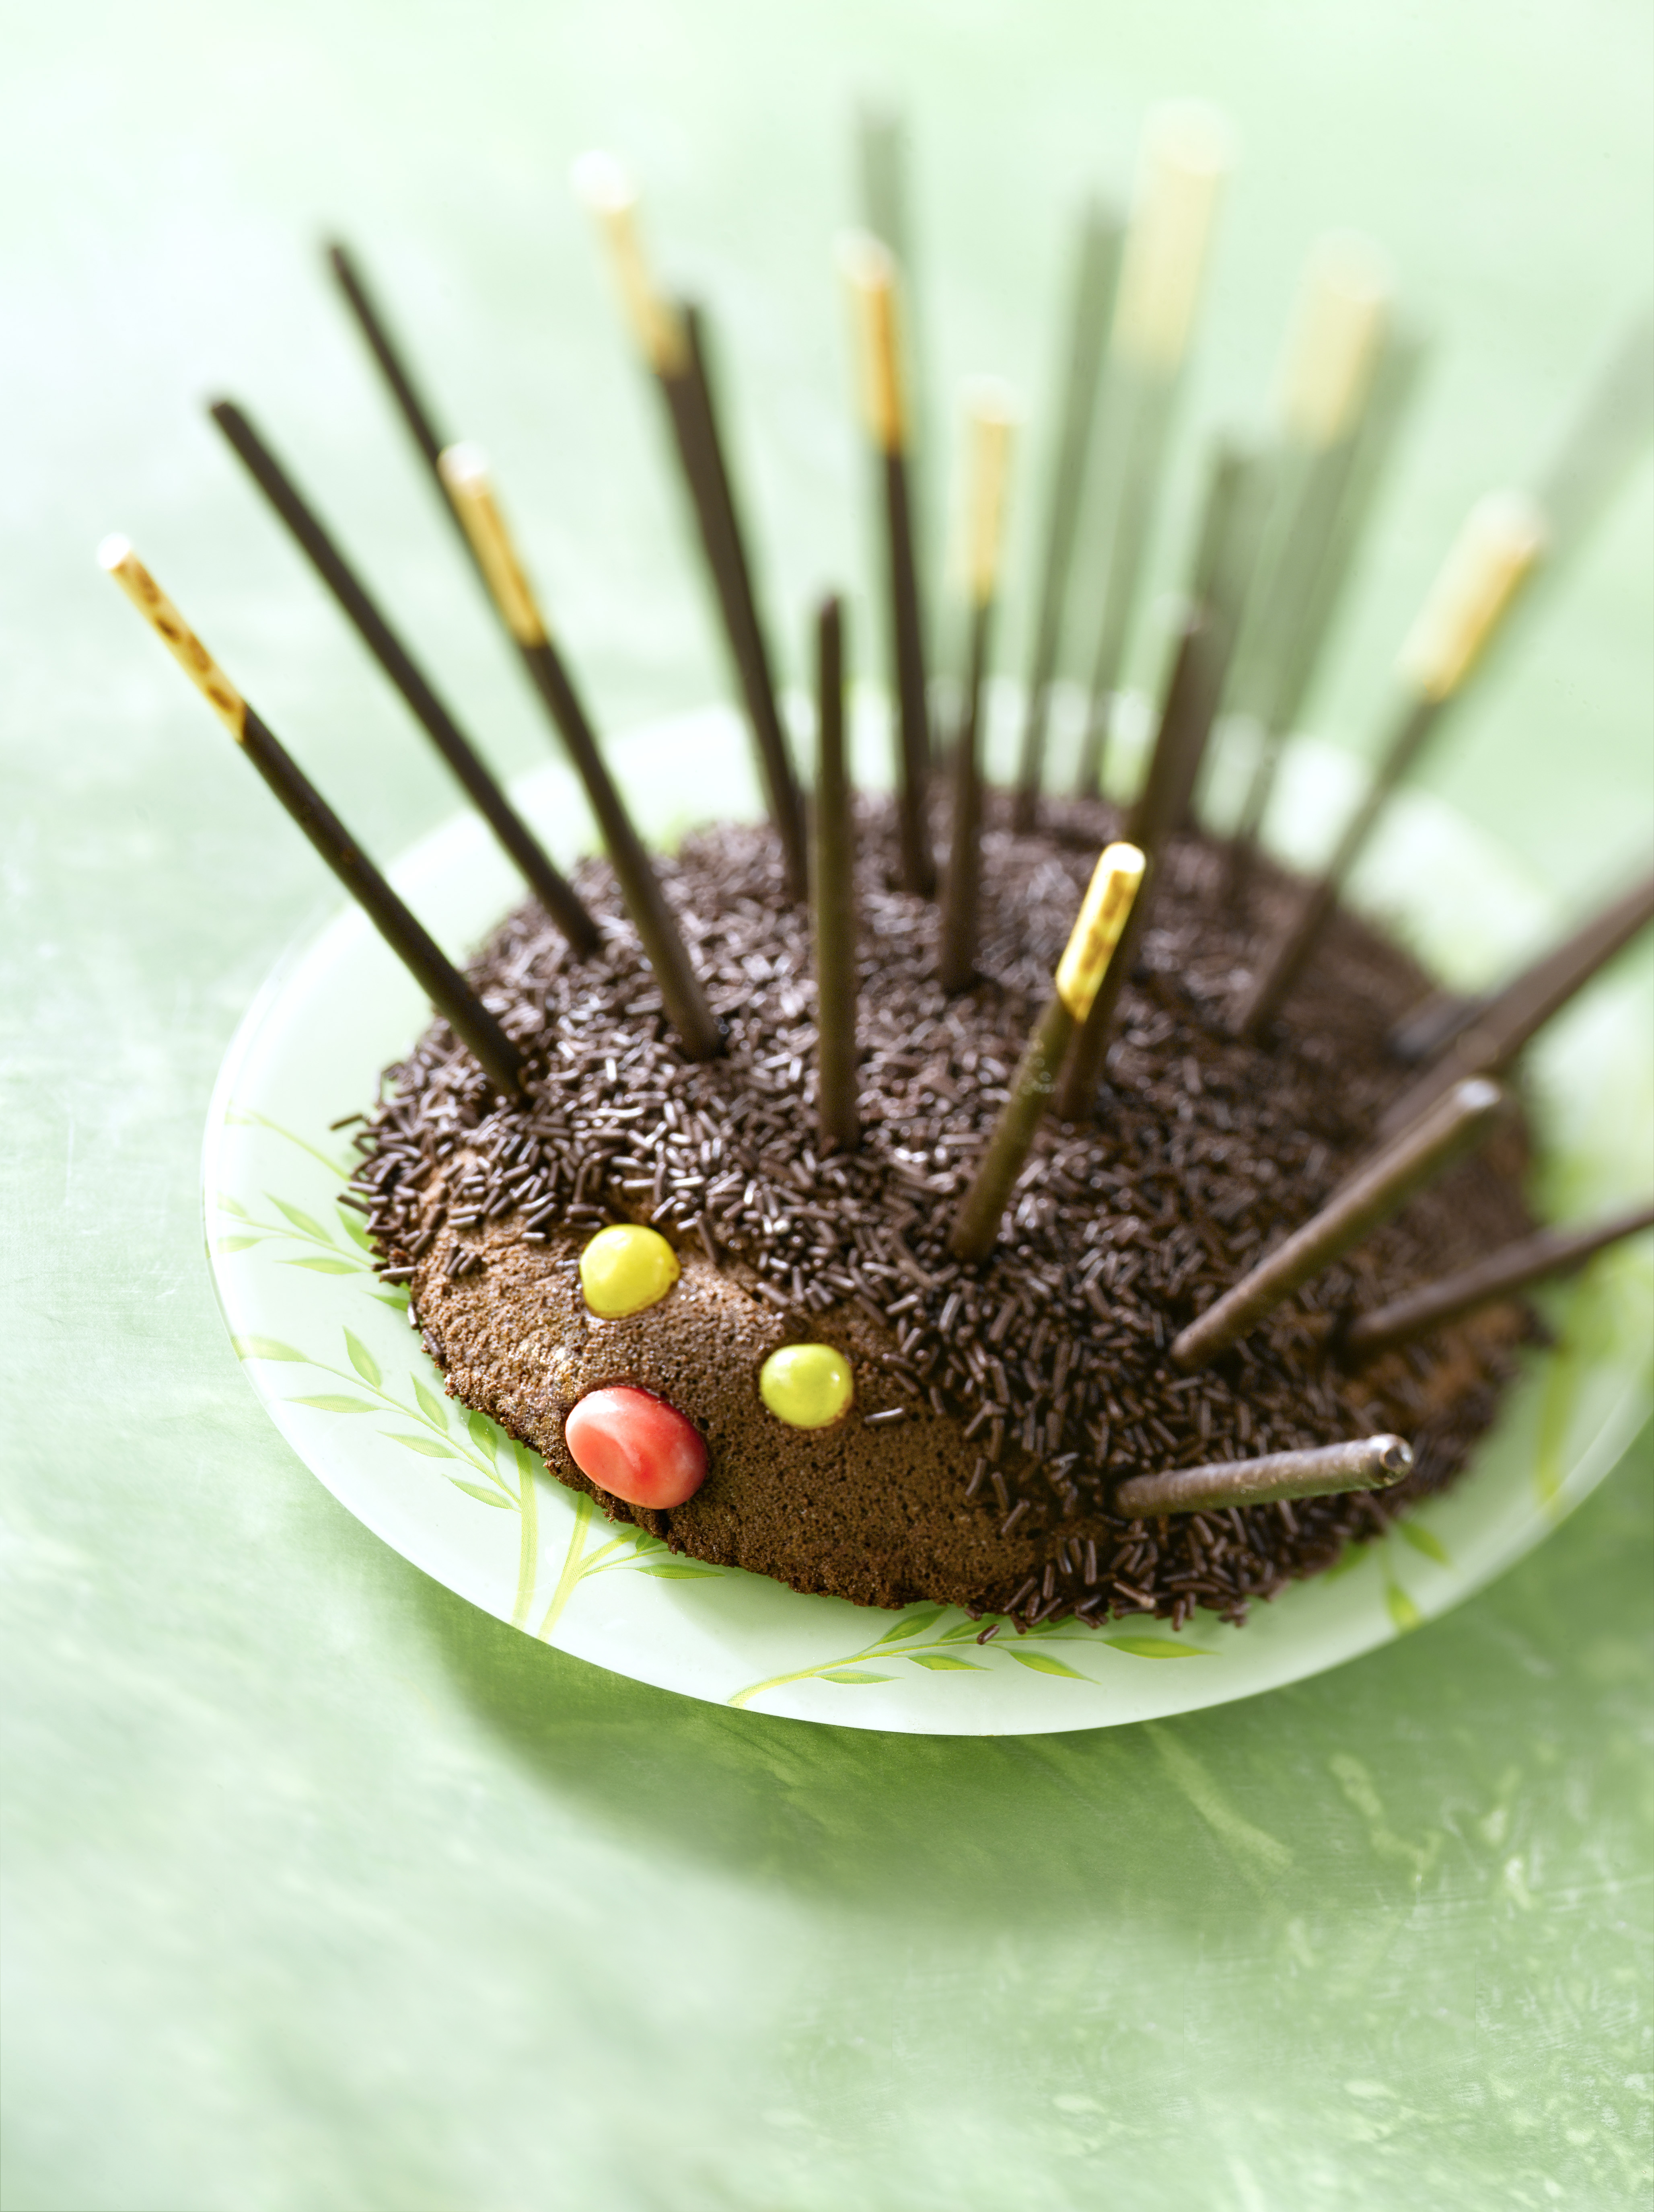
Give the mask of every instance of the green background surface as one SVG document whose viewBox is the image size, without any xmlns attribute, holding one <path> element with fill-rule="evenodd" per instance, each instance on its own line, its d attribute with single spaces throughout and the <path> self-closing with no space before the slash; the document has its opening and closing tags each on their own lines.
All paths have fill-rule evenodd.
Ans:
<svg viewBox="0 0 1654 2212">
<path fill-rule="evenodd" d="M 331 906 L 331 887 L 90 559 L 111 528 L 128 533 L 373 850 L 386 856 L 453 804 L 439 772 L 222 450 L 198 402 L 233 392 L 333 517 L 509 771 L 541 758 L 544 739 L 317 269 L 315 240 L 337 222 L 360 243 L 411 332 L 448 418 L 494 453 L 547 595 L 603 718 L 612 728 L 721 686 L 648 394 L 640 390 L 583 222 L 569 205 L 566 163 L 584 144 L 617 144 L 637 163 L 662 253 L 715 303 L 783 657 L 794 663 L 809 593 L 863 568 L 857 454 L 826 249 L 849 199 L 845 119 L 857 87 L 888 88 L 910 105 L 921 157 L 925 333 L 938 393 L 978 368 L 1008 374 L 1037 405 L 1064 245 L 1061 216 L 1080 186 L 1128 177 L 1150 101 L 1195 92 L 1233 118 L 1242 162 L 1225 218 L 1192 412 L 1256 419 L 1298 264 L 1316 229 L 1353 224 L 1393 252 L 1405 291 L 1439 338 L 1426 400 L 1317 720 L 1359 745 L 1372 729 L 1387 656 L 1467 501 L 1542 459 L 1588 368 L 1649 282 L 1651 191 L 1649 13 L 1629 0 L 502 7 L 383 3 L 6 9 L 3 234 L 7 986 L 7 2212 L 540 2212 L 544 2209 L 1639 2205 L 1647 2200 L 1650 1644 L 1654 1516 L 1646 1439 L 1542 1553 L 1444 1622 L 1310 1684 L 1178 1722 L 1061 1738 L 915 1741 L 811 1728 L 676 1701 L 547 1651 L 464 1607 L 378 1545 L 324 1493 L 265 1424 L 224 1342 L 200 1253 L 197 1153 L 210 1082 L 234 1024 L 278 950 Z M 1645 852 L 1650 793 L 1650 471 L 1459 727 L 1427 779 L 1504 836 L 1566 908 L 1585 900 Z M 1181 561 L 1189 485 L 1177 487 L 1162 568 Z"/>
</svg>

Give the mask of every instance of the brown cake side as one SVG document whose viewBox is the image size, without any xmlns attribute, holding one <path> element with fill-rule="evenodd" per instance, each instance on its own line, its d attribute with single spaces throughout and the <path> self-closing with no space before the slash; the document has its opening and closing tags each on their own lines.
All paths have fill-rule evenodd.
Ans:
<svg viewBox="0 0 1654 2212">
<path fill-rule="evenodd" d="M 599 1499 L 690 1555 L 879 1606 L 927 1598 L 1034 1619 L 1151 1610 L 1181 1623 L 1198 1603 L 1231 1619 L 1454 1475 L 1493 1415 L 1522 1318 L 1494 1311 L 1352 1376 L 1327 1355 L 1337 1320 L 1523 1231 L 1521 1133 L 1509 1131 L 1307 1288 L 1209 1371 L 1183 1377 L 1164 1358 L 1175 1332 L 1326 1197 L 1364 1152 L 1399 1079 L 1382 1038 L 1427 985 L 1408 956 L 1346 915 L 1277 1031 L 1258 1047 L 1231 1041 L 1223 1022 L 1254 933 L 1266 933 L 1286 886 L 1266 872 L 1243 927 L 1223 904 L 1219 850 L 1194 836 L 1174 843 L 1093 1124 L 1042 1130 L 991 1257 L 972 1267 L 946 1255 L 946 1228 L 1049 982 L 1110 816 L 1098 805 L 1055 805 L 1039 837 L 1016 837 L 996 812 L 984 837 L 981 981 L 950 1000 L 935 982 L 935 908 L 897 890 L 889 808 L 865 801 L 860 821 L 862 1146 L 841 1158 L 817 1152 L 808 916 L 786 902 L 770 833 L 725 825 L 689 839 L 664 878 L 728 1037 L 723 1058 L 693 1065 L 678 1057 L 604 863 L 586 863 L 579 885 L 606 929 L 605 954 L 580 965 L 534 907 L 508 916 L 470 973 L 536 1069 L 529 1099 L 499 1102 L 441 1023 L 389 1077 L 388 1097 L 361 1141 L 372 1232 L 455 1394 L 533 1447 L 561 1481 L 590 1490 L 563 1443 L 563 1419 L 586 1391 L 624 1382 L 666 1397 L 706 1437 L 710 1472 L 696 1495 L 667 1514 Z M 1414 1442 L 1416 1469 L 1398 1488 L 1140 1523 L 1109 1511 L 1110 1487 L 1126 1474 L 1304 1447 L 1388 1428 Z M 678 1248 L 683 1275 L 662 1302 L 624 1321 L 599 1321 L 585 1308 L 575 1262 L 593 1231 L 619 1218 L 654 1223 Z M 855 1369 L 856 1404 L 832 1429 L 789 1429 L 760 1402 L 757 1370 L 777 1346 L 812 1339 L 837 1346 Z"/>
</svg>

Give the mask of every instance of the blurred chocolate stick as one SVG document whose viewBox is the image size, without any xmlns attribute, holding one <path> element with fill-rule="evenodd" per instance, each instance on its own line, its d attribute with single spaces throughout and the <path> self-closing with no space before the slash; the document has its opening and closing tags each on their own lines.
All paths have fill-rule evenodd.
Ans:
<svg viewBox="0 0 1654 2212">
<path fill-rule="evenodd" d="M 1466 684 L 1539 559 L 1544 546 L 1544 521 L 1530 500 L 1509 493 L 1490 496 L 1472 510 L 1402 649 L 1391 722 L 1366 793 L 1351 816 L 1329 864 L 1304 893 L 1286 926 L 1262 951 L 1233 1018 L 1236 1035 L 1255 1038 L 1271 1020 L 1317 950 L 1343 886 L 1395 791 Z"/>
<path fill-rule="evenodd" d="M 1060 425 L 1052 455 L 1045 538 L 1013 815 L 1014 828 L 1025 833 L 1036 826 L 1043 774 L 1051 692 L 1057 669 L 1073 552 L 1090 456 L 1092 430 L 1123 242 L 1123 228 L 1113 210 L 1094 200 L 1084 210 L 1079 232 L 1070 319 L 1066 335 L 1065 370 Z"/>
<path fill-rule="evenodd" d="M 902 872 L 904 888 L 928 898 L 935 890 L 935 864 L 929 841 L 927 794 L 931 747 L 923 615 L 914 543 L 914 521 L 907 463 L 909 420 L 899 320 L 897 264 L 887 248 L 867 233 L 854 233 L 840 241 L 839 264 L 852 303 L 864 421 L 879 462 L 883 497 L 888 618 L 897 738 L 897 791 Z"/>
<path fill-rule="evenodd" d="M 1348 1180 L 1318 1213 L 1288 1237 L 1175 1339 L 1170 1351 L 1172 1364 L 1187 1373 L 1201 1369 L 1246 1335 L 1298 1288 L 1361 1242 L 1402 1208 L 1408 1200 L 1484 1139 L 1507 1102 L 1498 1085 L 1479 1079 L 1457 1085 L 1424 1120 L 1377 1154 Z"/>
<path fill-rule="evenodd" d="M 1490 1304 L 1504 1302 L 1541 1282 L 1576 1270 L 1601 1250 L 1654 1225 L 1654 1205 L 1645 1203 L 1581 1229 L 1544 1231 L 1510 1243 L 1467 1267 L 1412 1290 L 1383 1306 L 1357 1316 L 1343 1334 L 1337 1350 L 1347 1364 L 1359 1364 L 1400 1346 Z"/>
<path fill-rule="evenodd" d="M 1505 1073 L 1531 1039 L 1654 919 L 1654 874 L 1639 881 L 1584 922 L 1563 941 L 1528 966 L 1499 993 L 1472 1006 L 1469 1019 L 1452 1030 L 1438 1059 L 1393 1102 L 1380 1120 L 1380 1134 L 1388 1135 L 1408 1127 L 1449 1086 L 1471 1074 L 1497 1076 Z"/>
<path fill-rule="evenodd" d="M 834 595 L 820 605 L 816 624 L 818 757 L 814 799 L 812 883 L 817 993 L 818 1131 L 824 1148 L 853 1151 L 860 1142 L 857 1082 L 856 1020 L 858 992 L 854 816 L 845 752 L 842 603 Z"/>
<path fill-rule="evenodd" d="M 1104 563 L 1095 653 L 1076 788 L 1082 797 L 1103 789 L 1109 733 L 1134 623 L 1164 468 L 1170 427 L 1198 307 L 1217 200 L 1230 163 L 1227 132 L 1212 111 L 1191 105 L 1163 109 L 1149 121 L 1115 305 L 1104 404 L 1109 428 L 1105 499 L 1100 520 Z"/>
<path fill-rule="evenodd" d="M 982 794 L 982 716 L 1002 547 L 1006 480 L 1013 419 L 1008 392 L 1003 386 L 984 379 L 970 388 L 966 419 L 967 462 L 963 536 L 964 578 L 969 611 L 969 637 L 964 714 L 954 750 L 951 836 L 940 911 L 939 975 L 943 988 L 951 993 L 966 989 L 974 979 L 979 926 Z"/>
</svg>

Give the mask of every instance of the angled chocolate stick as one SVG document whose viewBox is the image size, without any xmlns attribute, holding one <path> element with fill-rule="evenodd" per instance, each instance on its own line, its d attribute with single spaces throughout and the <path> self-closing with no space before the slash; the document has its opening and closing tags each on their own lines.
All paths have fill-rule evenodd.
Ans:
<svg viewBox="0 0 1654 2212">
<path fill-rule="evenodd" d="M 1004 1211 L 1052 1096 L 1074 1028 L 1084 1021 L 1120 940 L 1144 872 L 1144 855 L 1131 844 L 1116 843 L 1104 848 L 1055 975 L 1054 990 L 1013 1074 L 1010 1096 L 996 1121 L 972 1182 L 962 1201 L 950 1234 L 949 1249 L 957 1259 L 974 1261 L 986 1257 L 996 1240 Z"/>
<path fill-rule="evenodd" d="M 767 640 L 756 599 L 744 534 L 727 465 L 715 385 L 707 358 L 704 319 L 698 307 L 686 303 L 684 311 L 691 368 L 706 436 L 710 484 L 718 513 L 722 516 L 741 628 L 747 642 L 742 663 L 749 709 L 756 730 L 763 721 L 760 762 L 769 807 L 781 837 L 789 884 L 801 899 L 806 888 L 805 807 L 778 708 Z"/>
<path fill-rule="evenodd" d="M 1558 946 L 1532 963 L 1498 994 L 1472 1005 L 1472 1018 L 1450 1036 L 1440 1058 L 1393 1102 L 1381 1119 L 1380 1132 L 1386 1135 L 1408 1127 L 1446 1087 L 1470 1074 L 1501 1075 L 1535 1034 L 1654 919 L 1654 874 L 1637 883 L 1588 920 Z"/>
<path fill-rule="evenodd" d="M 1455 1163 L 1487 1135 L 1506 1103 L 1505 1091 L 1491 1082 L 1478 1079 L 1459 1084 L 1414 1127 L 1380 1152 L 1341 1188 L 1321 1212 L 1287 1237 L 1177 1337 L 1171 1348 L 1171 1363 L 1186 1372 L 1197 1370 L 1243 1338 L 1289 1296 L 1392 1217 L 1414 1194 Z"/>
<path fill-rule="evenodd" d="M 1412 1471 L 1414 1455 L 1405 1439 L 1389 1433 L 1358 1441 L 1128 1478 L 1116 1487 L 1110 1502 L 1112 1511 L 1140 1519 L 1163 1514 L 1199 1511 L 1393 1486 Z"/>
<path fill-rule="evenodd" d="M 1217 198 L 1229 166 L 1228 136 L 1219 118 L 1208 109 L 1185 105 L 1160 111 L 1149 123 L 1113 316 L 1104 410 L 1110 426 L 1108 503 L 1103 518 L 1105 565 L 1087 718 L 1075 787 L 1081 796 L 1102 790 L 1108 738 L 1139 602 L 1171 418 L 1197 309 Z"/>
<path fill-rule="evenodd" d="M 1399 1346 L 1484 1306 L 1505 1300 L 1540 1281 L 1573 1271 L 1603 1249 L 1654 1225 L 1654 1204 L 1645 1203 L 1582 1229 L 1545 1231 L 1511 1243 L 1468 1267 L 1408 1291 L 1384 1306 L 1359 1316 L 1343 1334 L 1338 1350 L 1347 1364 L 1356 1364 Z"/>
<path fill-rule="evenodd" d="M 1537 499 L 1549 525 L 1553 574 L 1586 538 L 1654 433 L 1654 309 L 1646 306 L 1615 345 L 1538 483 Z"/>
<path fill-rule="evenodd" d="M 594 953 L 601 941 L 598 928 L 570 884 L 561 875 L 386 620 L 317 515 L 243 412 L 233 404 L 224 400 L 211 406 L 210 414 L 540 901 L 546 912 L 581 957 Z"/>
<path fill-rule="evenodd" d="M 889 629 L 897 708 L 898 825 L 904 888 L 927 897 L 935 890 L 935 865 L 929 841 L 927 800 L 931 746 L 923 624 L 907 465 L 908 415 L 897 319 L 897 276 L 895 261 L 886 247 L 869 234 L 858 232 L 840 241 L 839 263 L 853 305 L 864 419 L 879 461 L 884 501 Z"/>
<path fill-rule="evenodd" d="M 1420 385 L 1426 357 L 1425 342 L 1414 332 L 1390 328 L 1374 366 L 1366 404 L 1343 454 L 1343 482 L 1322 561 L 1309 585 L 1292 635 L 1283 650 L 1267 722 L 1252 712 L 1261 740 L 1257 759 L 1231 843 L 1226 890 L 1231 898 L 1245 895 L 1280 763 L 1285 738 L 1298 726 L 1323 664 L 1377 504 L 1388 476 L 1390 459 Z"/>
<path fill-rule="evenodd" d="M 1518 494 L 1502 494 L 1486 498 L 1472 510 L 1402 649 L 1399 671 L 1400 697 L 1367 792 L 1356 807 L 1327 866 L 1303 896 L 1297 912 L 1273 945 L 1265 947 L 1234 1017 L 1235 1033 L 1255 1037 L 1273 1018 L 1317 948 L 1341 890 L 1391 797 L 1488 647 L 1544 549 L 1544 523 L 1532 502 Z"/>
<path fill-rule="evenodd" d="M 1386 1050 L 1403 1065 L 1416 1066 L 1442 1052 L 1487 1003 L 1487 994 L 1464 995 L 1443 988 L 1431 991 L 1392 1025 L 1385 1038 Z"/>
<path fill-rule="evenodd" d="M 707 1060 L 722 1051 L 722 1037 L 653 866 L 601 754 L 589 720 L 545 623 L 493 493 L 485 460 L 476 447 L 449 447 L 439 458 L 443 483 L 465 527 L 490 594 L 585 787 L 625 903 L 683 1048 L 690 1060 Z"/>
<path fill-rule="evenodd" d="M 366 911 L 378 931 L 501 1091 L 523 1090 L 523 1057 L 468 983 L 370 861 L 341 822 L 192 631 L 124 538 L 110 537 L 99 547 L 99 563 L 112 576 L 211 705 L 243 751 L 337 877 Z"/>
<path fill-rule="evenodd" d="M 842 603 L 834 595 L 823 602 L 817 617 L 818 761 L 813 811 L 812 895 L 817 996 L 818 1128 L 824 1149 L 854 1150 L 859 1143 L 856 1026 L 858 988 L 854 817 L 845 754 Z"/>
<path fill-rule="evenodd" d="M 1234 603 L 1219 592 L 1227 544 L 1237 520 L 1237 502 L 1246 484 L 1244 462 L 1221 444 L 1214 458 L 1199 542 L 1191 609 L 1183 617 L 1144 787 L 1127 816 L 1125 835 L 1146 854 L 1146 873 L 1115 958 L 1073 1043 L 1057 1094 L 1056 1110 L 1064 1121 L 1081 1121 L 1093 1111 L 1122 990 L 1132 970 L 1152 911 L 1158 863 L 1165 843 L 1185 820 L 1221 696 L 1235 633 Z"/>
<path fill-rule="evenodd" d="M 750 724 L 769 811 L 781 839 L 789 886 L 796 897 L 804 896 L 806 872 L 803 806 L 778 711 L 769 658 L 701 344 L 698 312 L 668 298 L 657 288 L 643 253 L 638 227 L 639 193 L 620 164 L 605 153 L 582 155 L 575 167 L 575 188 L 601 228 L 633 336 L 662 396 Z"/>
<path fill-rule="evenodd" d="M 1045 542 L 1012 823 L 1018 831 L 1030 832 L 1037 824 L 1052 688 L 1060 651 L 1070 573 L 1108 331 L 1121 260 L 1124 229 L 1115 210 L 1093 199 L 1085 209 L 1079 231 L 1059 431 L 1053 451 Z"/>
<path fill-rule="evenodd" d="M 954 750 L 952 826 L 940 915 L 939 978 L 948 993 L 965 990 L 975 978 L 979 918 L 982 793 L 981 720 L 1001 551 L 1006 483 L 1013 418 L 1007 391 L 999 383 L 983 380 L 971 387 L 967 402 L 967 467 L 964 527 L 964 563 L 970 612 L 967 672 L 964 712 Z"/>
<path fill-rule="evenodd" d="M 474 552 L 466 532 L 441 481 L 437 462 L 448 441 L 438 431 L 398 343 L 393 339 L 354 255 L 342 242 L 335 242 L 327 248 L 328 263 L 388 387 L 398 409 L 468 553 Z"/>
<path fill-rule="evenodd" d="M 1359 239 L 1335 236 L 1317 240 L 1299 283 L 1278 380 L 1274 501 L 1259 556 L 1259 572 L 1236 671 L 1231 703 L 1272 729 L 1279 723 L 1279 692 L 1336 524 L 1375 374 L 1384 349 L 1389 310 L 1389 276 L 1377 250 Z"/>
<path fill-rule="evenodd" d="M 1359 237 L 1333 235 L 1317 242 L 1299 287 L 1279 382 L 1279 431 L 1273 464 L 1275 489 L 1228 705 L 1255 725 L 1259 750 L 1231 854 L 1231 893 L 1244 890 L 1276 774 L 1283 738 L 1294 724 L 1318 661 L 1371 499 L 1377 463 L 1393 439 L 1418 353 L 1412 342 L 1391 336 L 1389 272 L 1377 250 Z"/>
</svg>

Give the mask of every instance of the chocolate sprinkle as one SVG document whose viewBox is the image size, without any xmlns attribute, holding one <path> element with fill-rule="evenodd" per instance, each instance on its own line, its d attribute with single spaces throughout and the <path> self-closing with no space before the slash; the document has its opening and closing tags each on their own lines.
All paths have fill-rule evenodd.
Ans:
<svg viewBox="0 0 1654 2212">
<path fill-rule="evenodd" d="M 1342 914 L 1286 1026 L 1250 1044 L 1226 1033 L 1234 994 L 1293 896 L 1290 880 L 1260 866 L 1244 921 L 1222 902 L 1223 851 L 1195 836 L 1171 842 L 1152 923 L 1124 992 L 1095 1122 L 1042 1127 L 988 1259 L 966 1266 L 947 1256 L 946 1236 L 1115 817 L 1096 802 L 1050 802 L 1039 836 L 1012 835 L 1006 801 L 991 798 L 984 829 L 978 981 L 950 999 L 936 982 L 935 908 L 903 890 L 889 802 L 858 802 L 862 1144 L 845 1155 L 818 1151 L 809 916 L 789 902 L 773 832 L 725 824 L 690 837 L 659 875 L 726 1036 L 720 1058 L 684 1060 L 604 861 L 584 862 L 575 879 L 605 939 L 600 956 L 581 964 L 534 906 L 510 915 L 467 972 L 485 1004 L 526 1058 L 527 1096 L 502 1101 L 442 1020 L 387 1075 L 351 1184 L 387 1279 L 409 1280 L 424 1341 L 459 1393 L 538 1449 L 560 1480 L 589 1489 L 562 1445 L 562 1403 L 532 1401 L 506 1352 L 513 1301 L 585 1324 L 570 1285 L 584 1237 L 612 1219 L 651 1223 L 677 1245 L 685 1270 L 740 1301 L 747 1332 L 842 1343 L 869 1414 L 830 1435 L 844 1483 L 895 1468 L 920 1486 L 931 1552 L 816 1557 L 774 1500 L 742 1527 L 739 1449 L 719 1494 L 719 1437 L 746 1423 L 751 1377 L 702 1376 L 740 1406 L 739 1421 L 688 1403 L 715 1444 L 706 1489 L 668 1516 L 599 1500 L 685 1551 L 873 1603 L 933 1598 L 1031 1620 L 1150 1613 L 1180 1626 L 1199 1605 L 1231 1621 L 1450 1480 L 1493 1415 L 1526 1317 L 1497 1309 L 1349 1375 L 1325 1356 L 1341 1320 L 1523 1231 L 1522 1131 L 1509 1131 L 1302 1291 L 1207 1371 L 1182 1377 L 1165 1357 L 1175 1334 L 1323 1200 L 1366 1152 L 1398 1077 L 1383 1040 L 1425 984 L 1408 957 Z M 1112 1487 L 1128 1474 L 1298 1449 L 1388 1429 L 1411 1439 L 1416 1470 L 1394 1489 L 1140 1522 L 1110 1511 Z M 751 1431 L 775 1466 L 812 1447 L 774 1422 Z M 626 1340 L 648 1352 L 647 1313 Z"/>
</svg>

